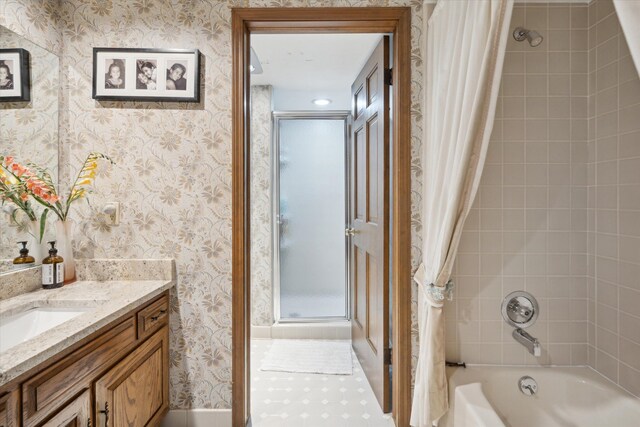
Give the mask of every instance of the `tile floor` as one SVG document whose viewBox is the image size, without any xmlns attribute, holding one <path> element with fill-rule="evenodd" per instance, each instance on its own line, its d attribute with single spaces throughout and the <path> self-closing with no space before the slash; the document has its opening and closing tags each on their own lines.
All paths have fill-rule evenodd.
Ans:
<svg viewBox="0 0 640 427">
<path fill-rule="evenodd" d="M 253 339 L 251 346 L 251 401 L 252 427 L 383 427 L 393 427 L 394 423 L 390 416 L 382 412 L 357 358 L 353 353 L 353 375 L 330 375 L 299 373 L 260 371 L 261 362 L 273 341 L 269 339 Z"/>
</svg>

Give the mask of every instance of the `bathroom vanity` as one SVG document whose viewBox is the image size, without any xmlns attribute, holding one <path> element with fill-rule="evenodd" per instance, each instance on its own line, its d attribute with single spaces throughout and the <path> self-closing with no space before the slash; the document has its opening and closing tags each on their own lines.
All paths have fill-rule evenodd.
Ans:
<svg viewBox="0 0 640 427">
<path fill-rule="evenodd" d="M 158 426 L 169 408 L 169 291 L 175 283 L 173 279 L 156 280 L 90 280 L 80 281 L 56 290 L 30 292 L 0 301 L 0 341 L 4 335 L 6 345 L 11 345 L 16 338 L 5 327 L 13 327 L 21 334 L 44 327 L 48 329 L 34 337 L 20 336 L 15 345 L 0 351 L 0 427 L 117 426 Z M 24 322 L 32 322 L 27 329 Z"/>
</svg>

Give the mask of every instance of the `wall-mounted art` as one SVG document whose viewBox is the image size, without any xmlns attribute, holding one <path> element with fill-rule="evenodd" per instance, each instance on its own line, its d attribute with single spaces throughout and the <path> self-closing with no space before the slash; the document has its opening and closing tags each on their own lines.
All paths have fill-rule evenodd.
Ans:
<svg viewBox="0 0 640 427">
<path fill-rule="evenodd" d="M 97 100 L 144 101 L 176 101 L 199 102 L 200 75 L 199 70 L 199 50 L 164 49 L 93 48 L 93 98 Z"/>
<path fill-rule="evenodd" d="M 24 49 L 16 48 L 18 49 L 0 49 L 0 102 L 30 101 L 30 80 L 29 57 L 29 52 Z"/>
</svg>

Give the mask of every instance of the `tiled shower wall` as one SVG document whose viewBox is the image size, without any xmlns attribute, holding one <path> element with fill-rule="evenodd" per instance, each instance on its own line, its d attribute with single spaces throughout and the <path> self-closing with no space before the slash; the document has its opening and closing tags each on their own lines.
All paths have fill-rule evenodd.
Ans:
<svg viewBox="0 0 640 427">
<path fill-rule="evenodd" d="M 494 130 L 477 199 L 466 224 L 455 271 L 456 297 L 446 308 L 447 357 L 472 363 L 511 364 L 587 364 L 588 301 L 587 296 L 587 197 L 588 6 L 584 4 L 565 5 L 530 4 L 515 6 L 510 28 L 521 26 L 539 31 L 544 37 L 543 44 L 531 48 L 527 42 L 518 43 L 509 36 Z M 542 343 L 542 357 L 536 359 L 511 337 L 512 329 L 502 319 L 500 309 L 503 297 L 514 290 L 527 290 L 537 298 L 540 305 L 540 318 L 529 330 Z"/>
<path fill-rule="evenodd" d="M 640 396 L 640 82 L 611 0 L 595 0 L 589 6 L 589 79 L 590 83 L 589 116 L 589 303 L 589 364 L 606 376 L 635 394 Z"/>
</svg>

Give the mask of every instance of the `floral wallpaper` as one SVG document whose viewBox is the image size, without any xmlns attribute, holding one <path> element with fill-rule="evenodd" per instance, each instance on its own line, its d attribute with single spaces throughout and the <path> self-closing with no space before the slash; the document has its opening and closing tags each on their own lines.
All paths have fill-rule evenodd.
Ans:
<svg viewBox="0 0 640 427">
<path fill-rule="evenodd" d="M 58 55 L 61 53 L 62 39 L 59 24 L 60 0 L 0 0 L 0 25 L 5 27 L 14 32 Z"/>
<path fill-rule="evenodd" d="M 175 258 L 179 283 L 172 299 L 170 388 L 172 409 L 231 408 L 231 180 L 231 7 L 327 7 L 408 6 L 412 8 L 412 243 L 412 266 L 417 267 L 420 255 L 420 164 L 422 83 L 423 33 L 422 0 L 104 0 L 62 0 L 56 14 L 62 34 L 62 81 L 63 85 L 61 119 L 61 176 L 68 182 L 74 165 L 79 165 L 89 151 L 96 150 L 112 156 L 117 164 L 110 170 L 100 170 L 91 206 L 78 205 L 72 216 L 76 221 L 75 252 L 78 258 Z M 91 98 L 92 70 L 92 47 L 199 48 L 202 54 L 201 103 L 97 102 Z M 32 10 L 40 1 L 10 1 L 20 27 L 37 34 L 42 23 Z M 99 221 L 95 213 L 107 201 L 119 201 L 122 207 L 121 224 L 113 228 Z M 417 334 L 414 294 L 413 308 L 414 366 Z"/>
<path fill-rule="evenodd" d="M 257 326 L 271 326 L 274 320 L 273 309 L 272 266 L 272 240 L 271 229 L 272 225 L 271 186 L 271 147 L 272 125 L 271 115 L 272 109 L 272 86 L 251 86 L 251 127 L 250 131 L 251 139 L 250 155 L 251 173 L 250 181 L 251 251 L 250 259 L 251 271 L 251 324 Z"/>
<path fill-rule="evenodd" d="M 22 48 L 28 51 L 30 56 L 31 90 L 31 102 L 21 102 L 0 103 L 0 155 L 13 155 L 21 163 L 33 162 L 49 169 L 57 177 L 58 157 L 59 68 L 59 58 L 51 52 L 31 42 L 0 24 L 0 48 Z M 15 242 L 29 239 L 26 225 L 18 226 L 3 212 L 0 216 L 0 259 L 12 259 L 17 256 L 19 247 Z M 42 213 L 42 209 L 36 208 L 36 214 Z M 7 270 L 4 266 L 0 266 L 0 272 Z M 18 215 L 17 219 L 21 222 L 24 217 Z"/>
</svg>

